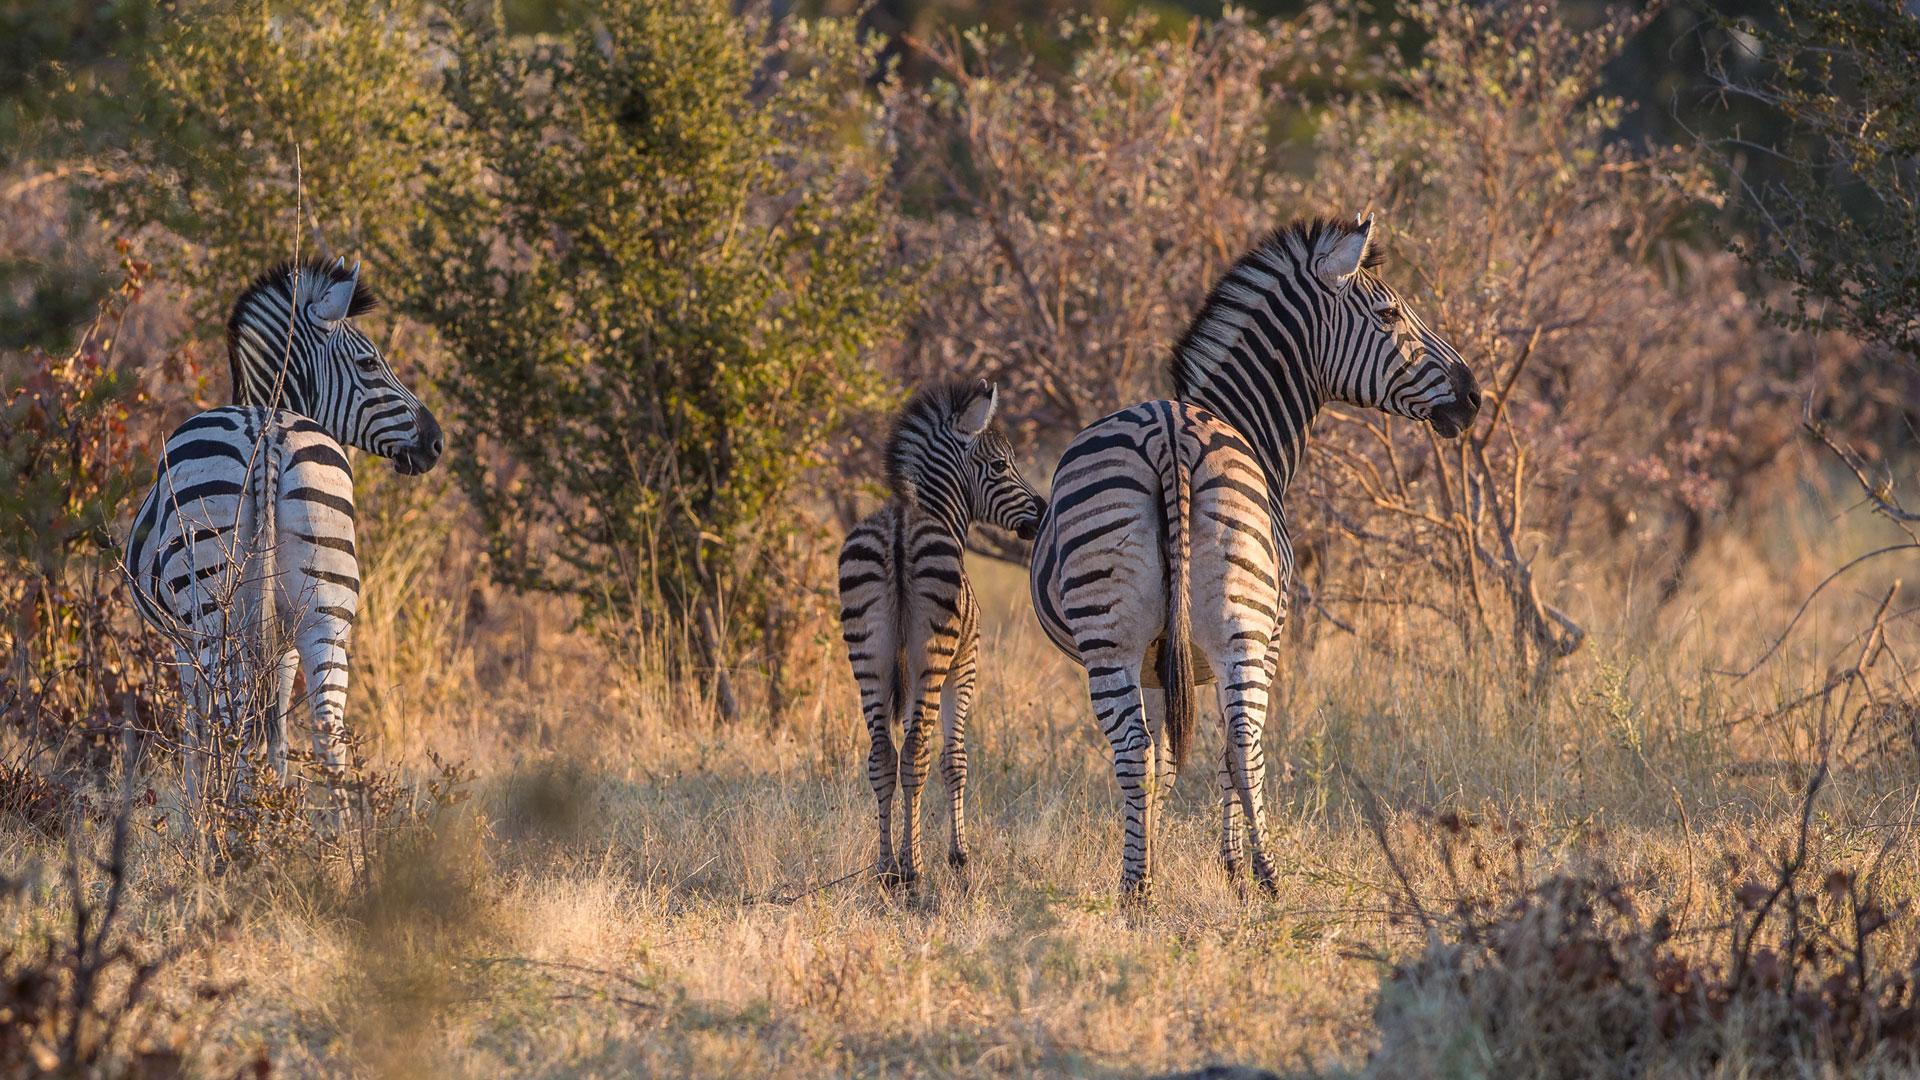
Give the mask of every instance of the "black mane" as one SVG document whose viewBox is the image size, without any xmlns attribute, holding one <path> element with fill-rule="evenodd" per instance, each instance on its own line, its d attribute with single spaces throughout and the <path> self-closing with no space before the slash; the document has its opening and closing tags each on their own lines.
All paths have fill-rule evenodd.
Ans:
<svg viewBox="0 0 1920 1080">
<path fill-rule="evenodd" d="M 1360 222 L 1345 218 L 1315 217 L 1297 220 L 1273 229 L 1254 244 L 1215 280 L 1205 299 L 1173 348 L 1170 361 L 1177 398 L 1186 399 L 1190 390 L 1185 380 L 1181 359 L 1188 351 L 1200 329 L 1210 321 L 1227 302 L 1223 300 L 1223 290 L 1251 268 L 1267 275 L 1271 262 L 1289 260 L 1293 250 L 1310 253 L 1327 238 L 1357 235 L 1360 231 Z M 1369 245 L 1361 270 L 1375 272 L 1385 261 L 1384 247 L 1377 237 Z"/>
<path fill-rule="evenodd" d="M 313 283 L 323 282 L 329 285 L 351 278 L 351 270 L 320 258 L 314 258 L 303 263 L 287 260 L 273 266 L 256 277 L 242 292 L 232 308 L 228 324 L 229 342 L 238 331 L 238 315 L 263 293 L 271 291 L 284 298 L 292 298 L 296 274 L 308 296 L 318 291 Z M 346 317 L 357 317 L 377 307 L 380 299 L 364 279 L 357 281 Z"/>
<path fill-rule="evenodd" d="M 919 388 L 910 398 L 897 415 L 891 428 L 885 448 L 886 470 L 889 488 L 896 495 L 907 494 L 913 486 L 913 479 L 906 475 L 904 458 L 910 431 L 930 430 L 948 426 L 973 397 L 979 385 L 977 380 L 947 379 Z"/>
</svg>

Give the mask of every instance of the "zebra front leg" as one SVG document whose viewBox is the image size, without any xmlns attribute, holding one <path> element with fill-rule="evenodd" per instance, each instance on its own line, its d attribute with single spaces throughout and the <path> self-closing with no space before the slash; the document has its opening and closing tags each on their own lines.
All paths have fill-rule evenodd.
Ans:
<svg viewBox="0 0 1920 1080">
<path fill-rule="evenodd" d="M 941 768 L 947 796 L 950 822 L 949 864 L 956 869 L 964 869 L 970 858 L 970 847 L 966 832 L 966 787 L 968 771 L 966 736 L 976 677 L 977 633 L 964 641 L 941 699 L 942 744 Z"/>
<path fill-rule="evenodd" d="M 1143 903 L 1150 897 L 1152 876 L 1150 830 L 1153 792 L 1149 765 L 1154 745 L 1146 726 L 1138 676 L 1120 665 L 1090 663 L 1088 667 L 1090 703 L 1112 750 L 1114 774 L 1123 799 L 1123 851 L 1121 885 L 1123 896 L 1131 903 Z"/>
<path fill-rule="evenodd" d="M 891 735 L 888 701 L 877 696 L 863 703 L 870 739 L 867 775 L 876 800 L 879 841 L 879 855 L 875 871 L 882 884 L 892 886 L 901 883 L 900 868 L 892 847 L 892 812 L 893 798 L 898 779 L 898 757 Z"/>
</svg>

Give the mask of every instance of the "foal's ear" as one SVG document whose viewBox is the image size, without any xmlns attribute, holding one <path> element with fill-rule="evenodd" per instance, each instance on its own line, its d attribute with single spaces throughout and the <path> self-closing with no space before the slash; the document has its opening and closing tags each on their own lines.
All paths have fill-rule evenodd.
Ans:
<svg viewBox="0 0 1920 1080">
<path fill-rule="evenodd" d="M 1314 271 L 1323 282 L 1332 288 L 1343 288 L 1364 263 L 1371 241 L 1374 224 L 1373 214 L 1369 213 L 1359 220 L 1355 227 L 1330 229 L 1317 246 L 1314 259 Z"/>
<path fill-rule="evenodd" d="M 330 328 L 347 317 L 357 288 L 360 265 L 357 261 L 349 271 L 343 257 L 336 261 L 328 276 L 328 283 L 318 294 L 306 312 L 310 318 Z"/>
<path fill-rule="evenodd" d="M 978 382 L 968 400 L 955 417 L 954 428 L 960 434 L 968 438 L 978 437 L 989 426 L 997 406 L 997 387 L 983 379 Z"/>
</svg>

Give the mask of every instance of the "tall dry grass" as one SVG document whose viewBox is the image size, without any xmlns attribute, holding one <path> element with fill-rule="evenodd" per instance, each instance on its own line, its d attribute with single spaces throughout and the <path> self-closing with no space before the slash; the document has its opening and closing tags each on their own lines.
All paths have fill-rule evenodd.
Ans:
<svg viewBox="0 0 1920 1080">
<path fill-rule="evenodd" d="M 462 536 L 431 512 L 386 517 L 367 550 L 368 617 L 359 630 L 351 721 L 370 734 L 376 756 L 429 776 L 431 751 L 473 768 L 472 798 L 391 836 L 356 882 L 286 860 L 245 873 L 198 878 L 151 829 L 137 829 L 129 847 L 128 909 L 157 941 L 210 910 L 232 914 L 152 991 L 182 1008 L 208 980 L 245 987 L 195 1022 L 192 1068 L 210 1076 L 265 1055 L 286 1075 L 1145 1075 L 1226 1060 L 1311 1076 L 1360 1072 L 1377 1050 L 1422 1044 L 1375 1034 L 1373 1009 L 1393 967 L 1428 946 L 1396 902 L 1395 878 L 1363 816 L 1359 784 L 1376 792 L 1414 893 L 1440 903 L 1456 886 L 1426 835 L 1443 812 L 1524 831 L 1529 874 L 1573 864 L 1606 866 L 1648 912 L 1669 911 L 1681 948 L 1727 918 L 1730 889 L 1788 840 L 1823 736 L 1817 707 L 1779 710 L 1859 649 L 1852 639 L 1901 565 L 1870 566 L 1817 604 L 1776 658 L 1744 681 L 1711 673 L 1760 656 L 1813 584 L 1883 529 L 1815 475 L 1786 500 L 1725 524 L 1683 596 L 1666 604 L 1632 558 L 1564 569 L 1594 636 L 1590 651 L 1544 695 L 1513 682 L 1502 665 L 1463 658 L 1443 668 L 1324 629 L 1299 637 L 1266 738 L 1292 776 L 1269 780 L 1281 887 L 1276 900 L 1243 900 L 1216 865 L 1218 727 L 1207 723 L 1165 818 L 1163 889 L 1144 915 L 1117 907 L 1118 802 L 1079 672 L 1050 648 L 1032 618 L 1020 569 L 982 560 L 971 568 L 986 605 L 984 678 L 973 731 L 977 853 L 964 879 L 941 867 L 919 903 L 886 893 L 859 871 L 873 859 L 872 814 L 852 685 L 829 638 L 819 640 L 818 691 L 790 705 L 785 722 L 723 725 L 699 688 L 668 682 L 645 644 L 615 665 L 599 641 L 571 629 L 565 608 L 489 592 Z M 1811 847 L 1822 866 L 1879 867 L 1896 902 L 1920 890 L 1920 851 L 1899 837 L 1920 812 L 1912 743 L 1897 740 L 1834 771 L 1816 807 Z M 13 899 L 0 924 L 26 942 L 55 931 L 68 887 L 46 872 Z M 0 866 L 57 865 L 65 838 L 0 825 Z M 1894 952 L 1920 947 L 1910 914 L 1888 930 Z M 1887 624 L 1897 648 L 1913 644 L 1909 618 Z M 1383 613 L 1370 641 L 1406 632 Z M 1380 1059 L 1381 1075 L 1411 1075 L 1405 1060 Z M 1484 1075 L 1464 1050 L 1453 1075 Z M 1709 1075 L 1748 1075 L 1734 1060 Z"/>
</svg>

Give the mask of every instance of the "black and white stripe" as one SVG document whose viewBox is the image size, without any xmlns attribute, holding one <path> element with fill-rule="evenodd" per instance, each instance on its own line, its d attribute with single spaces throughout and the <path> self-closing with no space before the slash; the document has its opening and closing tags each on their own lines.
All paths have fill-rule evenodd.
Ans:
<svg viewBox="0 0 1920 1080">
<path fill-rule="evenodd" d="M 262 676 L 273 678 L 276 701 L 263 733 L 270 765 L 286 777 L 285 727 L 296 669 L 305 675 L 316 753 L 331 776 L 343 763 L 349 640 L 360 589 L 355 540 L 352 473 L 343 445 L 391 458 L 402 473 L 417 474 L 434 467 L 443 447 L 441 431 L 432 415 L 396 377 L 384 356 L 349 320 L 375 303 L 355 268 L 336 263 L 279 266 L 258 278 L 236 302 L 227 332 L 237 404 L 200 413 L 179 426 L 166 443 L 153 486 L 134 519 L 124 555 L 137 603 L 147 621 L 174 639 L 189 713 L 185 761 L 189 800 L 197 799 L 208 733 L 202 725 L 252 712 L 239 697 Z"/>
<path fill-rule="evenodd" d="M 1122 887 L 1143 897 L 1151 883 L 1156 789 L 1171 782 L 1191 736 L 1195 686 L 1216 681 L 1228 739 L 1219 775 L 1223 794 L 1222 860 L 1238 881 L 1243 826 L 1257 880 L 1271 891 L 1274 875 L 1264 842 L 1262 739 L 1293 561 L 1282 501 L 1317 412 L 1326 402 L 1345 402 L 1425 421 L 1444 437 L 1456 436 L 1473 422 L 1480 400 L 1474 378 L 1452 347 L 1424 325 L 1377 275 L 1370 217 L 1356 223 L 1312 221 L 1282 227 L 1258 244 L 1223 275 L 1174 351 L 1173 370 L 1179 400 L 1146 402 L 1096 421 L 1070 442 L 1060 462 L 1035 546 L 1031 582 L 1037 612 L 1052 641 L 1087 668 L 1091 705 L 1108 739 L 1124 804 Z"/>
<path fill-rule="evenodd" d="M 892 499 L 854 528 L 843 545 L 838 566 L 843 632 L 871 742 L 867 773 L 877 801 L 880 848 L 878 871 L 890 883 L 917 881 L 921 864 L 920 796 L 930 767 L 930 724 L 937 707 L 942 733 L 942 766 L 951 825 L 949 863 L 964 866 L 969 852 L 965 829 L 966 727 L 975 684 L 978 633 L 976 603 L 964 569 L 964 542 L 971 523 L 981 520 L 1031 538 L 1041 510 L 1041 501 L 1018 474 L 1007 438 L 990 426 L 998 394 L 983 380 L 971 385 L 958 382 L 923 389 L 904 407 L 886 448 Z M 896 785 L 902 788 L 902 840 L 896 852 L 892 837 L 892 804 Z M 904 723 L 903 754 L 897 754 L 890 729 Z"/>
</svg>

